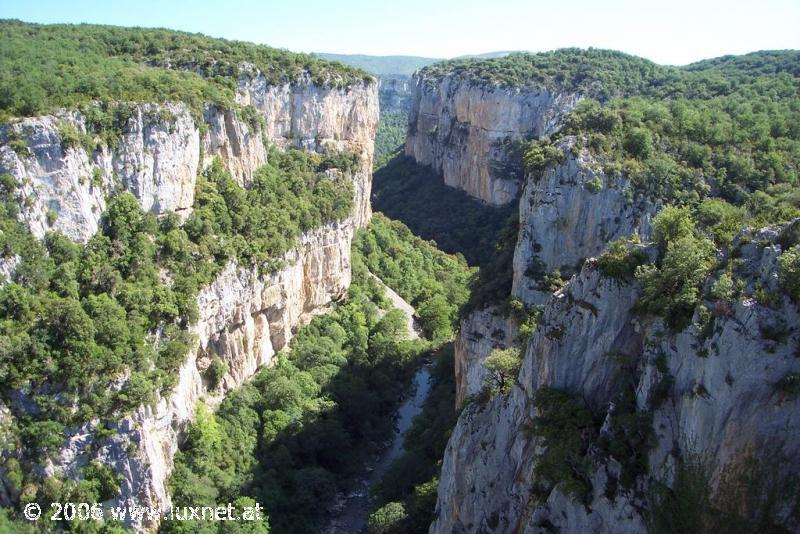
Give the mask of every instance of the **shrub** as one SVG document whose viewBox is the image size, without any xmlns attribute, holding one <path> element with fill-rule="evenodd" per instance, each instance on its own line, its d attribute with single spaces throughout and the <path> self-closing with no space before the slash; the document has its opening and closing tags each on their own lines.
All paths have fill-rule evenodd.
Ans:
<svg viewBox="0 0 800 534">
<path fill-rule="evenodd" d="M 556 164 L 562 161 L 564 157 L 562 150 L 557 147 L 553 146 L 546 140 L 536 141 L 532 141 L 524 152 L 523 157 L 523 164 L 524 168 L 527 173 L 541 173 L 548 167 Z"/>
<path fill-rule="evenodd" d="M 597 193 L 603 190 L 603 185 L 602 181 L 599 177 L 595 176 L 594 178 L 586 182 L 585 186 L 589 191 L 593 193 Z"/>
<path fill-rule="evenodd" d="M 800 245 L 796 245 L 781 254 L 778 259 L 779 267 L 779 273 L 782 286 L 786 292 L 795 302 L 800 303 Z"/>
<path fill-rule="evenodd" d="M 612 278 L 622 281 L 629 281 L 633 280 L 635 276 L 635 272 L 638 267 L 647 263 L 649 259 L 647 254 L 644 250 L 633 245 L 629 239 L 619 239 L 612 242 L 601 256 L 597 260 L 598 269 L 603 276 Z"/>
<path fill-rule="evenodd" d="M 745 219 L 745 213 L 744 209 L 734 206 L 723 200 L 717 199 L 705 199 L 698 207 L 695 215 L 699 226 L 708 231 L 709 235 L 714 241 L 716 245 L 721 247 L 728 246 L 736 235 L 741 229 Z"/>
<path fill-rule="evenodd" d="M 668 244 L 681 238 L 691 236 L 694 232 L 694 223 L 690 209 L 681 207 L 668 206 L 659 211 L 653 220 L 653 226 L 652 239 L 658 245 L 659 249 L 662 254 L 666 251 Z"/>
<path fill-rule="evenodd" d="M 84 474 L 85 480 L 89 481 L 95 489 L 98 501 L 106 501 L 116 496 L 120 490 L 120 477 L 111 466 L 95 461 L 88 464 L 84 469 Z"/>
<path fill-rule="evenodd" d="M 653 142 L 651 132 L 644 128 L 634 128 L 627 132 L 624 142 L 624 149 L 642 161 L 648 158 L 653 154 Z"/>
<path fill-rule="evenodd" d="M 367 527 L 369 534 L 400 534 L 405 532 L 403 525 L 407 518 L 406 510 L 402 503 L 394 502 L 390 502 L 372 513 L 369 517 Z"/>
<path fill-rule="evenodd" d="M 31 155 L 26 142 L 22 139 L 18 137 L 9 135 L 8 146 L 16 153 L 18 157 L 22 158 L 26 158 Z"/>
<path fill-rule="evenodd" d="M 664 317 L 668 325 L 675 330 L 680 330 L 688 324 L 700 296 L 700 286 L 713 265 L 712 258 L 713 245 L 709 241 L 692 237 L 683 237 L 669 243 L 660 267 L 644 265 L 637 268 L 635 276 L 642 286 L 642 295 L 638 304 L 638 310 Z"/>
<path fill-rule="evenodd" d="M 733 299 L 735 288 L 734 281 L 729 273 L 725 272 L 720 277 L 712 286 L 710 292 L 711 297 L 719 300 L 728 301 Z"/>
<path fill-rule="evenodd" d="M 80 134 L 72 123 L 64 122 L 60 122 L 58 126 L 58 131 L 61 142 L 62 149 L 65 154 L 68 149 L 80 146 L 81 140 Z"/>
<path fill-rule="evenodd" d="M 496 349 L 487 357 L 483 363 L 488 372 L 488 374 L 484 388 L 491 392 L 503 394 L 508 393 L 517 377 L 521 364 L 521 353 L 520 349 L 514 348 L 507 348 L 505 349 Z"/>
<path fill-rule="evenodd" d="M 205 370 L 205 376 L 209 381 L 210 388 L 214 390 L 221 386 L 223 379 L 228 370 L 228 365 L 220 357 L 215 355 L 211 360 L 209 367 Z"/>
</svg>

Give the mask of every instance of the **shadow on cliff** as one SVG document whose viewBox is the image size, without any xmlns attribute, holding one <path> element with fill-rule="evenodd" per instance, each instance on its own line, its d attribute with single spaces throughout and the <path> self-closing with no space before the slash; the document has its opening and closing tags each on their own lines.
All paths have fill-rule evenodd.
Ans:
<svg viewBox="0 0 800 534">
<path fill-rule="evenodd" d="M 399 154 L 374 171 L 372 205 L 374 210 L 382 212 L 390 218 L 402 221 L 417 235 L 425 239 L 434 241 L 441 250 L 453 254 L 462 253 L 470 265 L 483 267 L 491 263 L 496 254 L 496 245 L 500 240 L 508 219 L 517 213 L 517 203 L 513 202 L 507 206 L 493 207 L 471 197 L 464 192 L 445 185 L 441 176 L 432 171 L 430 167 L 418 165 L 412 158 Z"/>
</svg>

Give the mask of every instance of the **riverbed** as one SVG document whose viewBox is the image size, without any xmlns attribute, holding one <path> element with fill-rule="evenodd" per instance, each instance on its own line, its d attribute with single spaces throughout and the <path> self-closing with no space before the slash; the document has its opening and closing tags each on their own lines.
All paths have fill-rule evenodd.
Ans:
<svg viewBox="0 0 800 534">
<path fill-rule="evenodd" d="M 410 393 L 401 404 L 395 416 L 395 428 L 390 445 L 381 452 L 378 458 L 367 467 L 365 476 L 352 487 L 348 495 L 338 495 L 334 515 L 323 532 L 327 534 L 357 534 L 365 528 L 370 509 L 369 488 L 381 480 L 392 463 L 402 453 L 405 433 L 410 427 L 413 420 L 421 411 L 430 391 L 432 362 L 426 362 L 415 374 Z"/>
</svg>

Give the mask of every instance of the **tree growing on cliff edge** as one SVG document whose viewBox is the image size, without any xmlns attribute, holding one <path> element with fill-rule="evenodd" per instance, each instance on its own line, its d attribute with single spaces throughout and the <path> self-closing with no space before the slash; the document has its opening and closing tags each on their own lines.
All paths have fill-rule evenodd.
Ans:
<svg viewBox="0 0 800 534">
<path fill-rule="evenodd" d="M 521 350 L 514 348 L 508 348 L 506 349 L 496 349 L 488 356 L 484 362 L 484 366 L 489 372 L 484 387 L 493 393 L 499 393 L 503 394 L 508 392 L 517 376 L 521 365 Z"/>
</svg>

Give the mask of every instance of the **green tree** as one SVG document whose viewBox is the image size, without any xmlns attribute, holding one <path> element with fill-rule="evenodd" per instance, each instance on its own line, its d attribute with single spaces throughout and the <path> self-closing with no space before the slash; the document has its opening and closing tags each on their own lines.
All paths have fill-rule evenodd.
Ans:
<svg viewBox="0 0 800 534">
<path fill-rule="evenodd" d="M 664 317 L 668 325 L 678 331 L 688 324 L 700 296 L 700 287 L 713 265 L 713 245 L 708 240 L 685 236 L 669 243 L 660 268 L 653 265 L 644 265 L 637 268 L 636 277 L 642 286 L 642 294 L 638 306 L 640 310 Z"/>
<path fill-rule="evenodd" d="M 390 502 L 377 510 L 371 514 L 368 520 L 368 532 L 371 534 L 399 534 L 405 531 L 403 525 L 407 518 L 407 514 L 405 508 L 402 503 L 396 502 Z"/>
<path fill-rule="evenodd" d="M 658 246 L 662 254 L 667 250 L 668 244 L 679 239 L 693 235 L 695 226 L 689 209 L 683 207 L 667 206 L 660 211 L 653 219 L 653 224 L 652 239 Z"/>
<path fill-rule="evenodd" d="M 489 373 L 487 377 L 487 385 L 490 390 L 503 394 L 508 392 L 516 379 L 521 365 L 521 350 L 514 348 L 508 348 L 504 349 L 495 349 L 486 359 L 483 364 Z"/>
<path fill-rule="evenodd" d="M 645 160 L 653 154 L 653 140 L 650 131 L 644 128 L 634 128 L 627 132 L 624 141 L 624 149 L 639 159 Z"/>
</svg>

